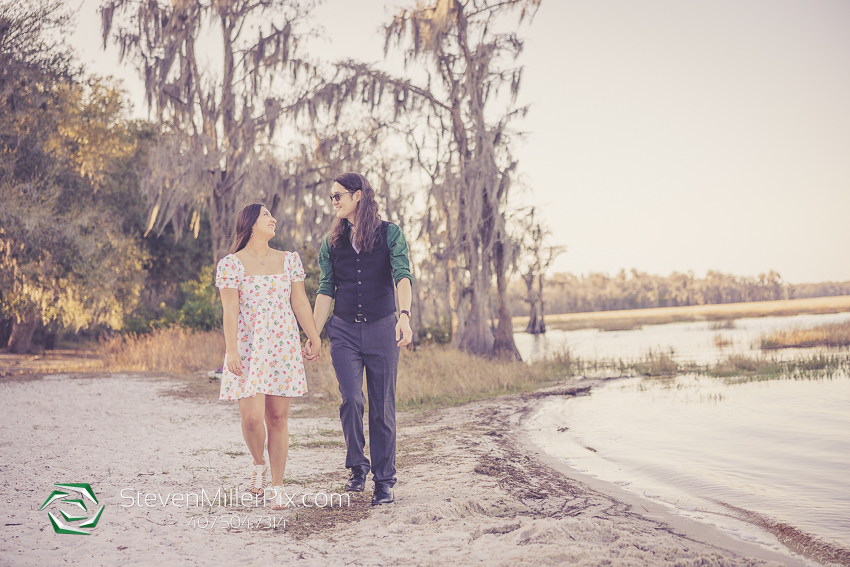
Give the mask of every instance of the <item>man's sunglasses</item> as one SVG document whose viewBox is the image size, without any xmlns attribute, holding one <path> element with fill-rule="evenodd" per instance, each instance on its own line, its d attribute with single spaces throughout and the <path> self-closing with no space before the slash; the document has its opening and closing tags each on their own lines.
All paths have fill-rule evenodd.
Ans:
<svg viewBox="0 0 850 567">
<path fill-rule="evenodd" d="M 343 195 L 355 193 L 357 191 L 348 191 L 344 192 L 332 193 L 330 196 L 331 201 L 334 202 L 339 202 Z"/>
</svg>

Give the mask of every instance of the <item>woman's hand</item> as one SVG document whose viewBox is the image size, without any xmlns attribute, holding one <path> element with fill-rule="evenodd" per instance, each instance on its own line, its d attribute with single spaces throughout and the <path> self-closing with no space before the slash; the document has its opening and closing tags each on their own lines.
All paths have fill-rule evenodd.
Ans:
<svg viewBox="0 0 850 567">
<path fill-rule="evenodd" d="M 303 281 L 299 282 L 292 282 L 291 297 L 291 304 L 295 315 L 298 322 L 308 337 L 308 340 L 302 350 L 302 356 L 305 361 L 316 361 L 320 356 L 319 351 L 321 346 L 320 331 L 317 327 L 309 301 L 307 297 Z"/>
<path fill-rule="evenodd" d="M 227 369 L 232 373 L 238 376 L 243 376 L 242 362 L 240 356 L 227 356 Z"/>
<path fill-rule="evenodd" d="M 302 351 L 302 355 L 305 360 L 311 362 L 319 359 L 321 355 L 320 354 L 320 339 L 314 343 L 313 341 L 308 339 Z"/>
<path fill-rule="evenodd" d="M 221 300 L 223 309 L 223 330 L 225 339 L 226 361 L 226 367 L 228 371 L 238 376 L 243 376 L 242 363 L 238 348 L 238 335 L 237 331 L 239 312 L 239 293 L 237 289 L 233 288 L 220 289 Z"/>
</svg>

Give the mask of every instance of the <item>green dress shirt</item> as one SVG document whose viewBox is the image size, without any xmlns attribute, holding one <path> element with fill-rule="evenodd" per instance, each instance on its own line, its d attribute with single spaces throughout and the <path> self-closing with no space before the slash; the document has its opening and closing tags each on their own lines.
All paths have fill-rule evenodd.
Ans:
<svg viewBox="0 0 850 567">
<path fill-rule="evenodd" d="M 413 281 L 409 265 L 409 249 L 405 238 L 399 226 L 390 222 L 387 229 L 387 242 L 390 254 L 390 260 L 394 283 L 398 285 L 400 280 L 406 278 Z M 326 235 L 322 242 L 319 254 L 319 266 L 321 270 L 318 293 L 334 298 L 336 288 L 328 241 L 329 235 Z"/>
</svg>

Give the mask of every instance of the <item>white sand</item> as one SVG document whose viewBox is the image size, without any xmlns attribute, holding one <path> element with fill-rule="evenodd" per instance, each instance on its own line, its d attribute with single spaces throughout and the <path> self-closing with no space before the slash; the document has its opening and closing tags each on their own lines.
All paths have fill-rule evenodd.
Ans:
<svg viewBox="0 0 850 567">
<path fill-rule="evenodd" d="M 0 422 L 0 481 L 3 493 L 0 565 L 101 565 L 136 564 L 177 565 L 262 564 L 296 561 L 298 565 L 539 565 L 805 565 L 801 561 L 747 544 L 680 518 L 667 517 L 608 486 L 589 486 L 523 443 L 517 425 L 531 403 L 523 397 L 488 401 L 432 412 L 400 415 L 398 478 L 395 504 L 373 508 L 367 504 L 372 482 L 344 517 L 326 509 L 318 513 L 299 504 L 306 493 L 339 491 L 346 477 L 338 420 L 291 416 L 289 433 L 301 444 L 292 448 L 285 477 L 305 482 L 295 488 L 297 507 L 274 515 L 287 521 L 285 529 L 255 529 L 256 518 L 270 516 L 270 509 L 174 507 L 122 507 L 121 489 L 157 494 L 214 493 L 221 487 L 231 488 L 242 482 L 250 459 L 243 444 L 236 403 L 202 402 L 162 395 L 175 386 L 171 381 L 116 375 L 92 378 L 57 377 L 0 383 L 3 412 Z M 54 534 L 46 513 L 73 510 L 60 502 L 38 511 L 56 483 L 89 482 L 106 511 L 90 536 Z M 249 518 L 253 527 L 202 529 L 188 524 L 192 520 L 236 517 Z M 227 452 L 246 453 L 232 458 Z"/>
</svg>

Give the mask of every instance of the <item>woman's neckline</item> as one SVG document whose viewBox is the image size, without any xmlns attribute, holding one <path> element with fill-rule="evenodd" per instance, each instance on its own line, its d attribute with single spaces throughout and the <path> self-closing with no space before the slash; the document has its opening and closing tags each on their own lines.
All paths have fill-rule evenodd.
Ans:
<svg viewBox="0 0 850 567">
<path fill-rule="evenodd" d="M 242 267 L 245 277 L 257 277 L 280 276 L 285 276 L 285 273 L 269 274 L 260 274 L 250 275 L 246 273 L 245 267 L 241 260 L 233 253 L 228 255 L 235 257 L 234 258 L 238 261 Z"/>
</svg>

